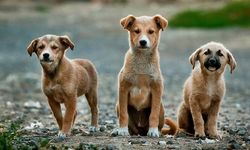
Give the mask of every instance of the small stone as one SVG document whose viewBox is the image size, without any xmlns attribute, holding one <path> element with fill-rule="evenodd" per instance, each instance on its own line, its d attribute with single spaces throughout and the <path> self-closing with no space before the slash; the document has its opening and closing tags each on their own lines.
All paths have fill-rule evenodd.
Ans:
<svg viewBox="0 0 250 150">
<path fill-rule="evenodd" d="M 245 127 L 241 127 L 239 128 L 237 133 L 239 134 L 237 135 L 243 136 L 247 133 L 247 129 Z"/>
<path fill-rule="evenodd" d="M 108 130 L 111 130 L 115 128 L 114 125 L 110 124 L 107 124 L 106 127 Z"/>
<path fill-rule="evenodd" d="M 119 130 L 115 129 L 111 132 L 111 136 L 114 137 L 118 136 L 118 131 Z"/>
<path fill-rule="evenodd" d="M 174 141 L 167 141 L 166 144 L 170 144 L 169 145 L 174 143 L 172 142 Z"/>
<path fill-rule="evenodd" d="M 107 129 L 106 128 L 105 126 L 101 126 L 99 130 L 101 131 L 99 132 L 103 132 Z"/>
<path fill-rule="evenodd" d="M 106 120 L 105 123 L 108 124 L 114 124 L 114 121 L 112 120 Z"/>
<path fill-rule="evenodd" d="M 40 102 L 36 101 L 37 102 L 30 100 L 24 103 L 24 105 L 25 108 L 33 108 L 40 109 L 41 107 L 41 106 Z"/>
<path fill-rule="evenodd" d="M 166 148 L 173 149 L 180 149 L 180 147 L 176 145 L 171 145 Z"/>
<path fill-rule="evenodd" d="M 232 128 L 228 130 L 229 134 L 234 134 L 238 132 L 238 130 L 235 126 L 235 128 Z"/>
<path fill-rule="evenodd" d="M 128 142 L 131 144 L 142 144 L 146 142 L 145 140 L 129 140 Z"/>
<path fill-rule="evenodd" d="M 231 149 L 240 149 L 241 147 L 239 143 L 238 143 L 234 140 L 230 140 L 229 143 L 228 148 Z"/>
<path fill-rule="evenodd" d="M 166 141 L 159 141 L 158 144 L 162 146 L 166 145 Z"/>
<path fill-rule="evenodd" d="M 106 147 L 106 150 L 114 150 L 115 149 L 114 145 L 110 144 L 109 143 Z"/>
</svg>

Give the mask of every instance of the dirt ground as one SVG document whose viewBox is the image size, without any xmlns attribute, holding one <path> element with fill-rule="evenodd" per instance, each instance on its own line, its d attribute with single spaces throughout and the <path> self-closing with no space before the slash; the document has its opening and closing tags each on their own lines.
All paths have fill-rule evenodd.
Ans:
<svg viewBox="0 0 250 150">
<path fill-rule="evenodd" d="M 46 4 L 23 3 L 18 5 L 6 2 L 0 2 L 0 39 L 1 43 L 0 52 L 0 126 L 6 126 L 10 120 L 22 119 L 20 140 L 22 144 L 34 147 L 38 146 L 37 141 L 41 138 L 53 139 L 57 135 L 58 129 L 50 111 L 45 97 L 41 91 L 41 67 L 34 54 L 31 58 L 26 51 L 26 47 L 32 39 L 45 34 L 66 34 L 70 36 L 75 44 L 75 50 L 66 52 L 69 58 L 84 58 L 89 59 L 96 65 L 99 75 L 99 116 L 100 131 L 93 134 L 87 132 L 90 121 L 90 115 L 88 106 L 84 97 L 80 98 L 78 102 L 78 116 L 71 136 L 62 142 L 51 141 L 47 147 L 51 149 L 134 149 L 190 149 L 194 150 L 207 149 L 250 149 L 250 99 L 250 85 L 248 81 L 250 76 L 249 62 L 250 52 L 250 29 L 230 28 L 203 30 L 199 29 L 177 29 L 169 28 L 163 32 L 160 45 L 161 68 L 165 81 L 165 92 L 163 100 L 166 111 L 164 115 L 176 119 L 176 113 L 178 106 L 182 99 L 182 85 L 191 72 L 191 66 L 188 61 L 189 55 L 198 47 L 209 41 L 220 41 L 235 55 L 238 65 L 232 76 L 227 69 L 225 74 L 227 91 L 220 110 L 218 128 L 223 140 L 197 140 L 191 137 L 179 137 L 163 136 L 159 138 L 137 137 L 112 137 L 110 132 L 117 127 L 117 119 L 115 111 L 115 105 L 117 93 L 117 75 L 123 64 L 124 55 L 128 47 L 127 32 L 120 27 L 119 19 L 129 14 L 140 15 L 148 15 L 161 14 L 168 19 L 178 11 L 188 8 L 196 8 L 201 6 L 212 9 L 224 5 L 214 1 L 213 5 L 204 3 L 192 4 L 187 3 L 184 5 L 176 3 L 166 5 L 162 4 L 124 5 L 119 4 L 111 5 L 105 5 L 85 3 L 68 3 L 52 5 Z"/>
</svg>

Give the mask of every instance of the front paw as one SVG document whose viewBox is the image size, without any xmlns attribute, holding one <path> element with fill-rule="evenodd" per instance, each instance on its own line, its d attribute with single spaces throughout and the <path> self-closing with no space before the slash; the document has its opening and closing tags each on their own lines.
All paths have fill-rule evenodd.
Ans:
<svg viewBox="0 0 250 150">
<path fill-rule="evenodd" d="M 159 133 L 158 128 L 149 128 L 149 130 L 147 134 L 147 136 L 152 137 L 159 137 Z"/>
<path fill-rule="evenodd" d="M 198 138 L 205 139 L 205 137 L 206 137 L 204 132 L 199 132 L 195 131 L 195 137 Z"/>
<path fill-rule="evenodd" d="M 221 137 L 217 132 L 217 131 L 213 132 L 208 132 L 208 137 L 211 139 L 216 139 L 221 140 L 222 138 Z"/>
<path fill-rule="evenodd" d="M 117 135 L 122 136 L 129 136 L 128 127 L 124 127 L 122 128 L 118 128 L 117 131 Z"/>
<path fill-rule="evenodd" d="M 89 128 L 89 132 L 94 133 L 92 132 L 97 132 L 97 127 L 94 126 L 90 126 Z"/>
<path fill-rule="evenodd" d="M 60 141 L 62 141 L 66 139 L 67 135 L 68 134 L 61 132 L 63 131 L 59 131 L 58 136 L 57 134 L 57 139 L 55 140 Z"/>
</svg>

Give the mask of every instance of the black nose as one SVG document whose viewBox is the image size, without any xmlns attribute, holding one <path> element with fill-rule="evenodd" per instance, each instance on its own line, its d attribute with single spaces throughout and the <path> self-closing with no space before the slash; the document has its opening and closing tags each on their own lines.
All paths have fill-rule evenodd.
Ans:
<svg viewBox="0 0 250 150">
<path fill-rule="evenodd" d="M 49 53 L 44 53 L 43 56 L 44 59 L 48 59 L 49 57 Z"/>
<path fill-rule="evenodd" d="M 210 60 L 209 58 L 209 63 L 213 65 L 216 63 L 216 59 L 215 58 L 211 58 Z"/>
<path fill-rule="evenodd" d="M 146 46 L 147 42 L 146 40 L 140 40 L 140 45 L 142 46 Z"/>
</svg>

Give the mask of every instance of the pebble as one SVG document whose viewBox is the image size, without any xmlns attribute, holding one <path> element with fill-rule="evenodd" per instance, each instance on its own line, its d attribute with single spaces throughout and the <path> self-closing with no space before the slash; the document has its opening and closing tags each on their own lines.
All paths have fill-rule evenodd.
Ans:
<svg viewBox="0 0 250 150">
<path fill-rule="evenodd" d="M 180 149 L 180 147 L 176 145 L 171 145 L 166 148 L 173 149 Z"/>
<path fill-rule="evenodd" d="M 144 140 L 139 140 L 141 139 L 137 140 L 133 140 L 135 139 L 127 141 L 131 144 L 142 144 L 147 142 Z"/>
<path fill-rule="evenodd" d="M 238 130 L 235 126 L 234 128 L 232 128 L 228 130 L 229 134 L 234 134 L 238 132 Z"/>
<path fill-rule="evenodd" d="M 109 143 L 106 147 L 106 150 L 114 150 L 115 149 L 114 145 L 110 144 Z"/>
<path fill-rule="evenodd" d="M 158 144 L 162 146 L 166 145 L 166 141 L 159 141 Z"/>
<path fill-rule="evenodd" d="M 230 140 L 229 143 L 228 147 L 232 149 L 240 149 L 241 147 L 239 143 L 238 143 L 234 140 Z"/>
<path fill-rule="evenodd" d="M 99 130 L 101 131 L 99 132 L 103 132 L 107 129 L 106 128 L 105 126 L 101 126 Z"/>
<path fill-rule="evenodd" d="M 114 125 L 110 124 L 107 124 L 106 127 L 108 130 L 111 130 L 115 128 Z"/>
<path fill-rule="evenodd" d="M 173 141 L 167 141 L 166 144 L 173 144 Z"/>
<path fill-rule="evenodd" d="M 247 133 L 247 129 L 245 127 L 241 127 L 239 128 L 237 133 L 239 134 L 237 135 L 243 136 Z"/>
<path fill-rule="evenodd" d="M 34 108 L 38 109 L 42 107 L 41 106 L 40 102 L 36 101 L 28 100 L 30 101 L 25 102 L 24 105 L 25 108 Z"/>
<path fill-rule="evenodd" d="M 114 124 L 114 121 L 112 120 L 106 120 L 105 123 L 108 124 Z"/>
</svg>

